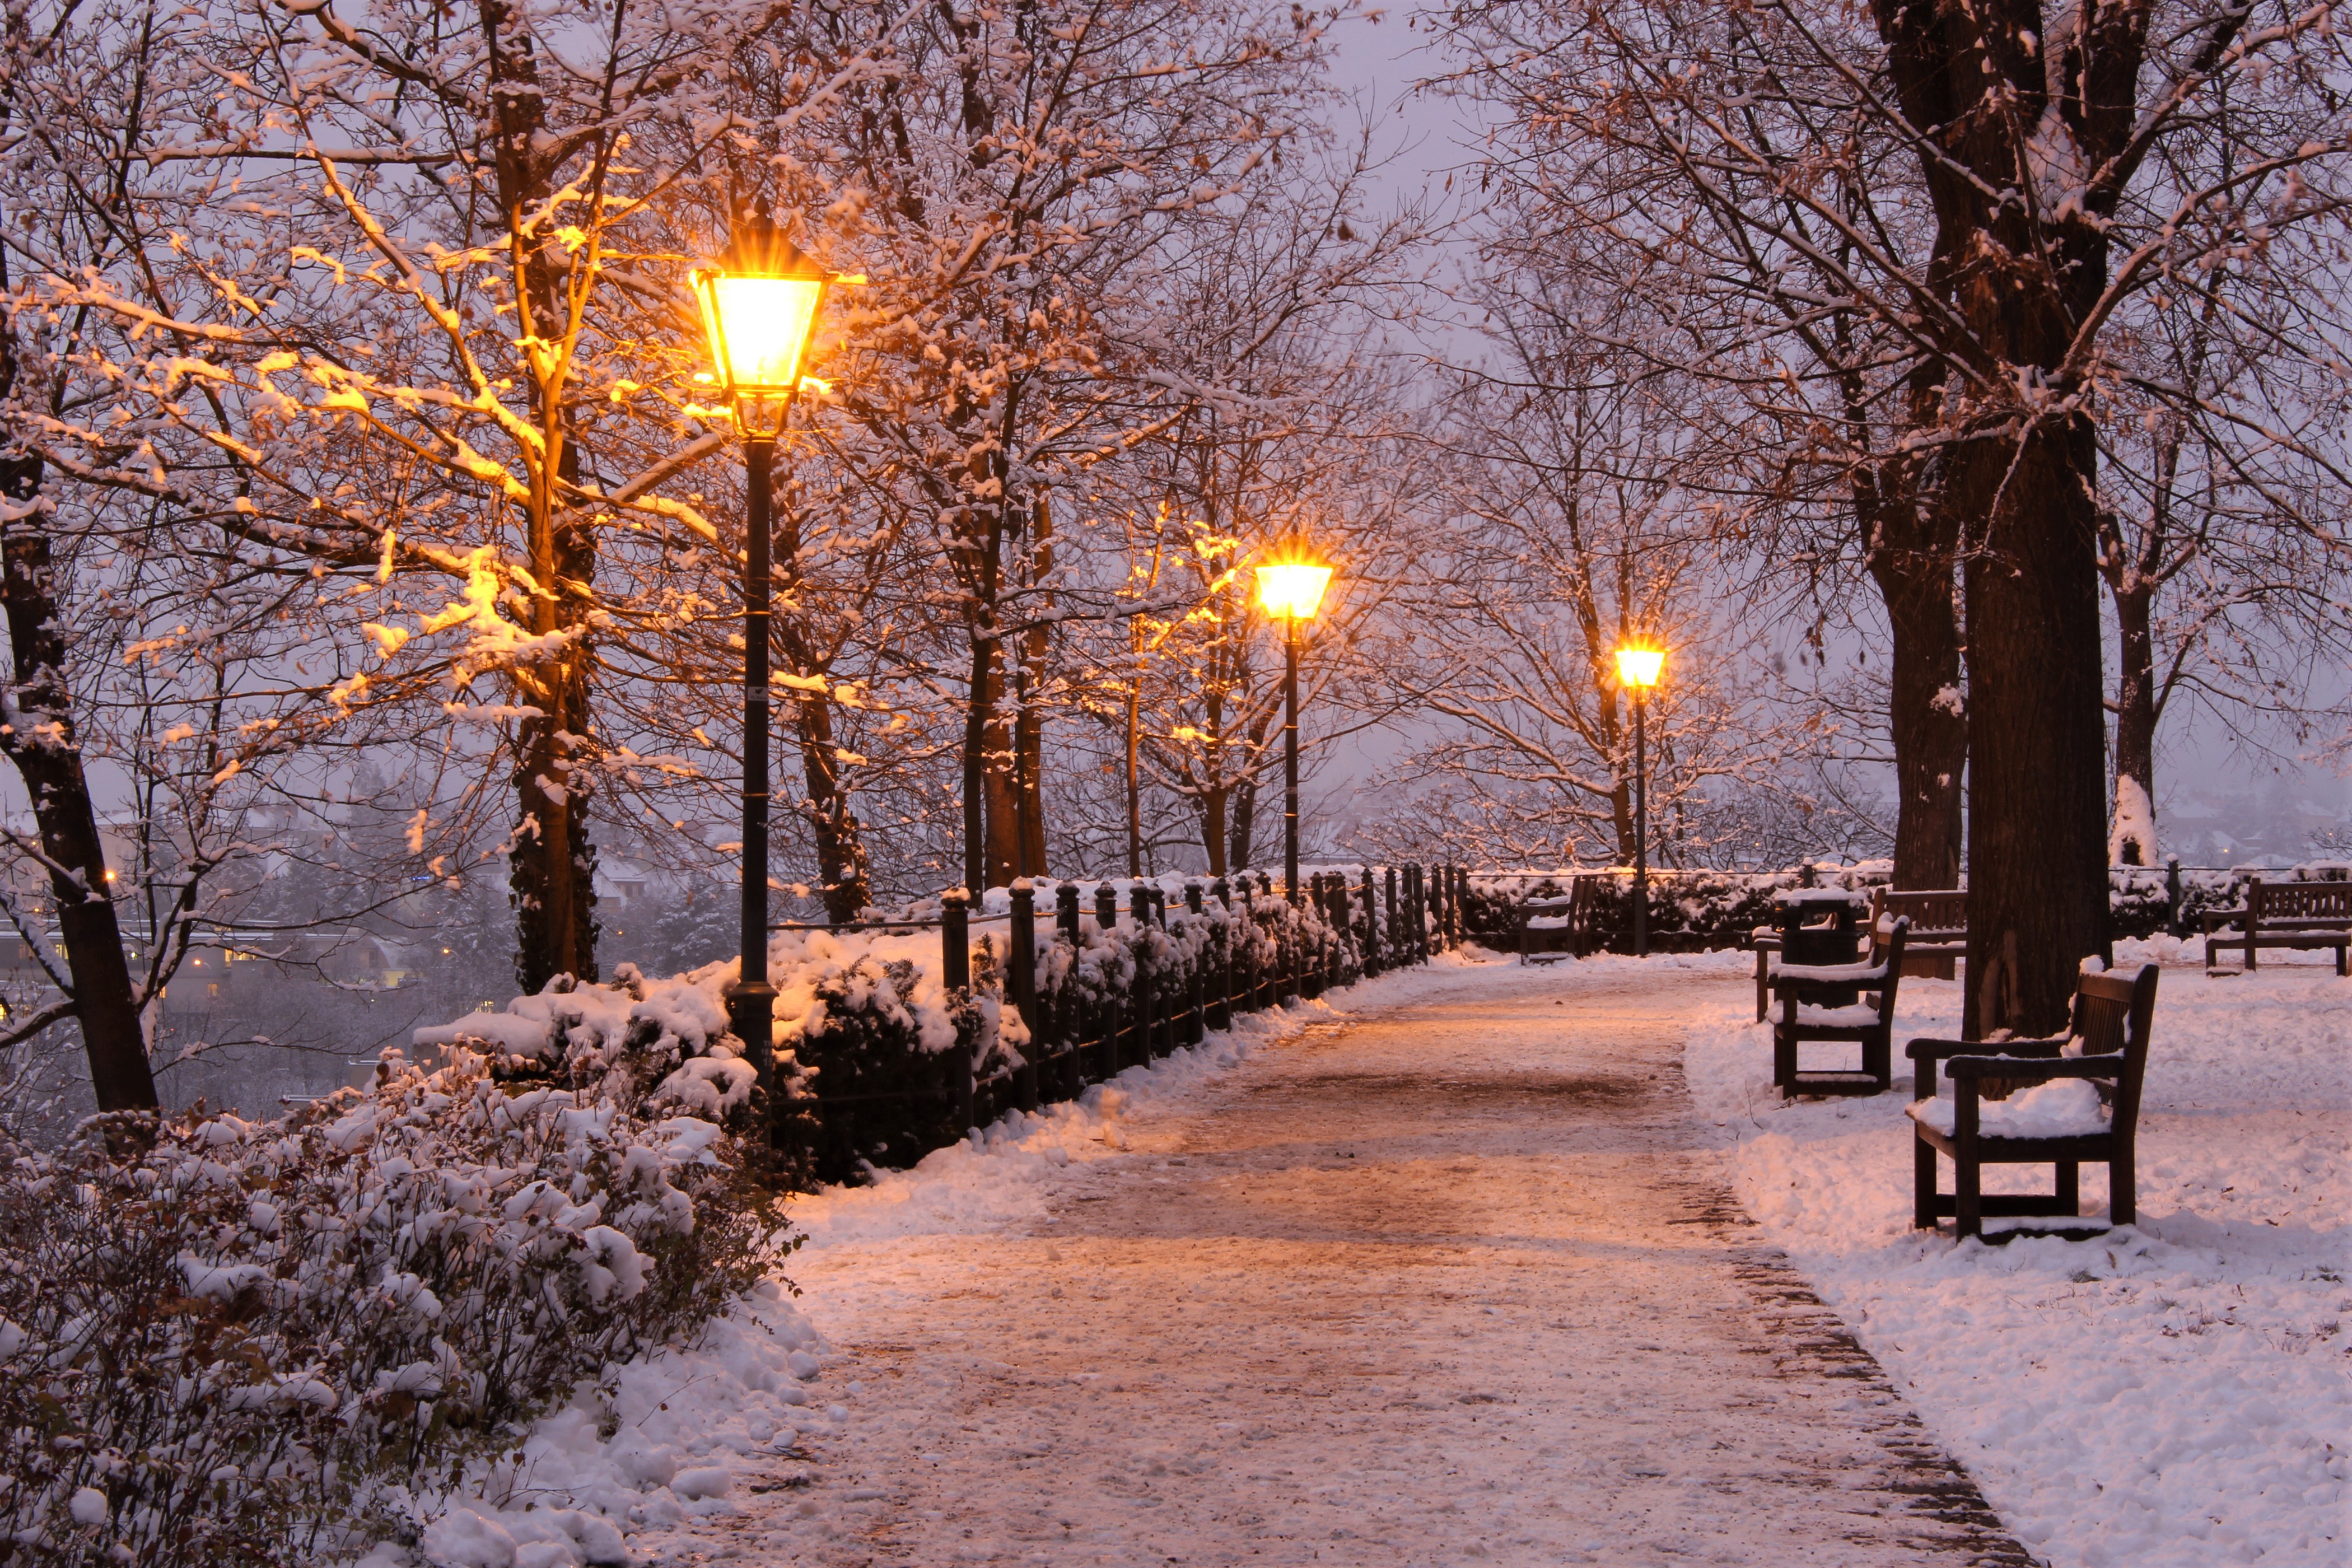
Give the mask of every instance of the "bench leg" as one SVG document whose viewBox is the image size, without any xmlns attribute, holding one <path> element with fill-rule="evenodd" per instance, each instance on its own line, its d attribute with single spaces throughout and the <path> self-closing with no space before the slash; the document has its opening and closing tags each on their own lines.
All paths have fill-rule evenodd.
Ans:
<svg viewBox="0 0 2352 1568">
<path fill-rule="evenodd" d="M 1874 1078 L 1877 1092 L 1884 1093 L 1891 1089 L 1891 1034 L 1864 1042 L 1863 1051 L 1863 1069 Z"/>
<path fill-rule="evenodd" d="M 1769 999 L 1768 979 L 1769 953 L 1760 948 L 1756 951 L 1756 1017 L 1759 1022 L 1765 1021 L 1769 1014 Z"/>
<path fill-rule="evenodd" d="M 2339 943 L 2336 949 L 2336 971 L 2339 977 L 2345 977 L 2352 973 L 2352 970 L 2347 970 L 2347 954 L 2352 954 L 2352 947 Z"/>
<path fill-rule="evenodd" d="M 2056 1182 L 2055 1185 L 2056 1205 L 2059 1211 L 2068 1216 L 2079 1216 L 2081 1213 L 2079 1181 L 2079 1162 L 2063 1161 L 2055 1163 Z"/>
<path fill-rule="evenodd" d="M 1937 1154 L 1934 1146 L 1915 1132 L 1915 1227 L 1932 1230 L 1937 1226 Z"/>
<path fill-rule="evenodd" d="M 2135 1152 L 2130 1147 L 2116 1151 L 2116 1157 L 2109 1162 L 2110 1192 L 2110 1223 L 2117 1226 L 2136 1224 L 2136 1170 Z"/>
<path fill-rule="evenodd" d="M 2244 946 L 2244 968 L 2250 973 L 2254 971 L 2258 966 L 2257 946 L 2249 921 L 2250 928 Z"/>
<path fill-rule="evenodd" d="M 1955 1235 L 1961 1238 L 1981 1235 L 1981 1166 L 1977 1162 L 1962 1158 L 1955 1158 Z"/>
</svg>

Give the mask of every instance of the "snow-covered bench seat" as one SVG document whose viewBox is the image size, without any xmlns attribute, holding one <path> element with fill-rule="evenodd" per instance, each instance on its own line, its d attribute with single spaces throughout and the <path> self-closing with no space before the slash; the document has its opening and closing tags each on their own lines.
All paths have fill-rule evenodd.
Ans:
<svg viewBox="0 0 2352 1568">
<path fill-rule="evenodd" d="M 1787 1098 L 1801 1093 L 1876 1094 L 1891 1088 L 1891 1033 L 1908 930 L 1908 921 L 1898 920 L 1890 934 L 1886 952 L 1879 962 L 1820 965 L 1774 964 L 1769 984 L 1781 1005 L 1774 1024 L 1774 1083 Z M 1861 1047 L 1860 1070 L 1801 1070 L 1799 1065 L 1799 1047 L 1805 1042 L 1857 1042 Z M 1847 1000 L 1858 991 L 1869 999 L 1858 1002 Z"/>
<path fill-rule="evenodd" d="M 1976 1043 L 1918 1038 L 1906 1051 L 1916 1065 L 1915 1100 L 1907 1109 L 1915 1134 L 1915 1225 L 1936 1229 L 1944 1215 L 1954 1216 L 1957 1236 L 1980 1235 L 1985 1216 L 2047 1216 L 2069 1222 L 2080 1221 L 2079 1167 L 2085 1161 L 2109 1166 L 2109 1223 L 2126 1226 L 2136 1219 L 2136 1128 L 2158 971 L 2150 963 L 2129 974 L 2084 974 L 2079 982 L 2071 1033 L 2055 1038 Z M 1983 1166 L 2004 1163 L 2049 1163 L 2054 1169 L 2054 1191 L 2047 1194 L 1985 1194 L 1980 1187 Z M 1939 1191 L 1939 1155 L 1955 1164 L 1954 1192 Z M 1948 1095 L 1938 1093 L 1938 1062 L 1951 1084 Z M 1986 1098 L 2006 1085 L 2014 1098 Z M 2054 1227 L 2071 1233 L 2086 1228 L 2072 1222 Z"/>
</svg>

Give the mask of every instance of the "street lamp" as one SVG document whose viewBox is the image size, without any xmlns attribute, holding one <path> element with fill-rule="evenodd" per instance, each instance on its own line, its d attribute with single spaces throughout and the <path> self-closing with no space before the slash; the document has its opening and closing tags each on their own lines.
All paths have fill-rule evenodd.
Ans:
<svg viewBox="0 0 2352 1568">
<path fill-rule="evenodd" d="M 1299 552 L 1293 548 L 1289 561 L 1255 567 L 1261 607 L 1271 616 L 1279 616 L 1286 625 L 1285 728 L 1286 793 L 1285 797 L 1285 858 L 1286 895 L 1294 905 L 1301 900 L 1298 868 L 1298 782 L 1297 755 L 1298 675 L 1301 624 L 1315 617 L 1332 574 L 1332 568 L 1296 559 Z"/>
<path fill-rule="evenodd" d="M 1665 654 L 1662 648 L 1635 645 L 1618 648 L 1615 655 L 1621 684 L 1633 691 L 1635 727 L 1634 896 L 1633 917 L 1633 945 L 1634 956 L 1647 956 L 1646 767 L 1645 707 L 1647 691 L 1660 682 Z"/>
<path fill-rule="evenodd" d="M 729 252 L 717 266 L 696 270 L 692 279 L 719 385 L 730 405 L 745 450 L 749 497 L 743 588 L 744 606 L 741 941 L 740 975 L 727 994 L 731 1028 L 747 1049 L 762 1089 L 772 1089 L 774 990 L 767 973 L 772 481 L 774 445 L 794 397 L 827 279 L 777 232 L 763 201 L 735 222 Z"/>
</svg>

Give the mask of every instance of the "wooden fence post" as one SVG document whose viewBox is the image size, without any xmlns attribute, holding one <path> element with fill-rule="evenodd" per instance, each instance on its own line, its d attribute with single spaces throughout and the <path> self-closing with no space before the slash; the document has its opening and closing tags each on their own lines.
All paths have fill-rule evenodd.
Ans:
<svg viewBox="0 0 2352 1568">
<path fill-rule="evenodd" d="M 969 993 L 971 983 L 968 914 L 969 898 L 960 888 L 941 894 L 943 979 L 952 1005 Z M 972 1049 L 959 1049 L 955 1087 L 960 1121 L 967 1130 L 975 1124 L 975 1067 Z"/>
<path fill-rule="evenodd" d="M 1204 942 L 1192 967 L 1189 987 L 1189 1020 L 1183 1031 L 1186 1043 L 1198 1046 L 1204 1038 L 1207 1028 L 1207 975 L 1213 955 Z M 1184 890 L 1185 907 L 1197 924 L 1204 912 L 1203 888 L 1199 881 L 1188 879 Z"/>
<path fill-rule="evenodd" d="M 1079 889 L 1075 882 L 1064 881 L 1059 884 L 1056 892 L 1056 913 L 1060 934 L 1067 940 L 1075 952 L 1081 944 Z"/>
<path fill-rule="evenodd" d="M 1365 866 L 1362 869 L 1361 899 L 1364 958 L 1364 973 L 1368 977 L 1378 973 L 1382 966 L 1378 929 L 1379 915 L 1377 889 L 1370 867 Z"/>
<path fill-rule="evenodd" d="M 1121 1056 L 1120 1035 L 1130 1005 L 1111 993 L 1104 997 L 1099 1020 L 1099 1075 L 1103 1079 L 1116 1076 L 1125 1065 Z M 1095 905 L 1096 922 L 1107 943 L 1116 944 L 1118 916 L 1117 892 L 1108 879 L 1097 884 Z"/>
<path fill-rule="evenodd" d="M 1012 904 L 1005 1004 L 1017 1009 L 1031 1036 L 1016 1079 L 1017 1102 L 1024 1110 L 1034 1110 L 1040 1102 L 1040 1058 L 1050 1051 L 1049 1032 L 1039 1016 L 1035 989 L 1034 888 L 1027 879 L 1014 879 L 1010 889 Z"/>
</svg>

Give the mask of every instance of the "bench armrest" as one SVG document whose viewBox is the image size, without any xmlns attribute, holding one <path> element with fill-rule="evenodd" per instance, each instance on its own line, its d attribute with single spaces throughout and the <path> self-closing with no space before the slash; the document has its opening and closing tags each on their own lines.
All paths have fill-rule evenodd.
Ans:
<svg viewBox="0 0 2352 1568">
<path fill-rule="evenodd" d="M 2201 917 L 2203 930 L 2207 936 L 2224 927 L 2237 925 L 2248 918 L 2249 912 L 2245 908 L 2231 910 L 2208 910 Z"/>
<path fill-rule="evenodd" d="M 2002 1056 L 1957 1056 L 1944 1065 L 1957 1088 L 1963 1083 L 1988 1077 L 2021 1080 L 2044 1080 L 2067 1078 L 2101 1079 L 2120 1077 L 2126 1069 L 2126 1058 L 2120 1054 L 2087 1057 L 2050 1058 Z"/>
<path fill-rule="evenodd" d="M 1984 1059 L 1988 1047 L 2000 1047 L 2024 1053 L 2022 1059 L 2039 1062 L 2060 1058 L 2060 1054 L 2072 1037 L 2015 1039 L 2005 1041 L 1964 1041 L 1928 1037 L 1914 1038 L 1905 1047 L 1906 1055 L 1915 1063 L 1914 1086 L 1916 1099 L 1930 1098 L 1937 1092 L 1937 1064 L 1963 1058 Z"/>
</svg>

